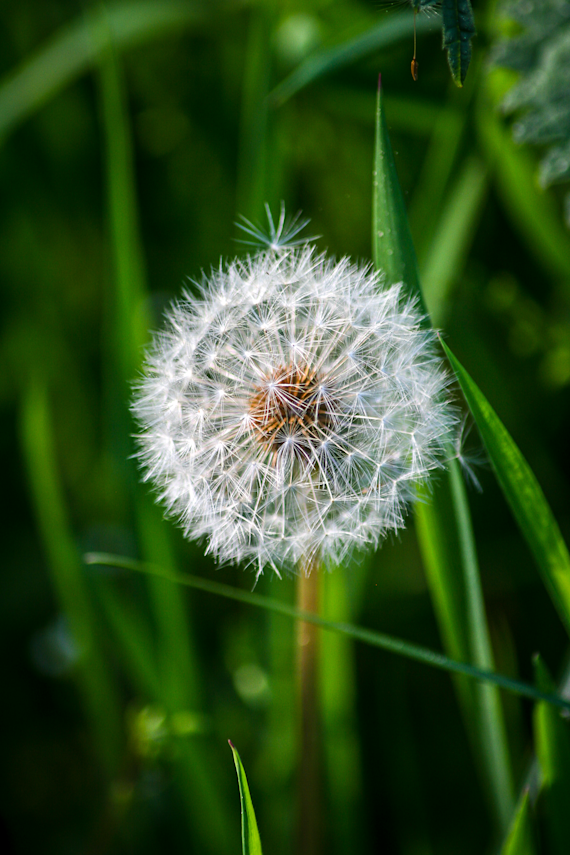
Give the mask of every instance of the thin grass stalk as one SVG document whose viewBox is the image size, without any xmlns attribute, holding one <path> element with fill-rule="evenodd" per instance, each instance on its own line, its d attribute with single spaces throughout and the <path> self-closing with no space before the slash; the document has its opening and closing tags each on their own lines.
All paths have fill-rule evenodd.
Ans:
<svg viewBox="0 0 570 855">
<path fill-rule="evenodd" d="M 297 627 L 297 683 L 299 710 L 299 763 L 298 768 L 299 780 L 297 794 L 298 800 L 297 854 L 302 855 L 319 855 L 322 850 L 321 833 L 321 781 L 320 744 L 319 671 L 318 667 L 319 651 L 319 634 L 317 626 L 299 620 Z M 318 560 L 313 558 L 302 565 L 297 581 L 297 607 L 304 611 L 319 614 L 319 583 Z"/>
</svg>

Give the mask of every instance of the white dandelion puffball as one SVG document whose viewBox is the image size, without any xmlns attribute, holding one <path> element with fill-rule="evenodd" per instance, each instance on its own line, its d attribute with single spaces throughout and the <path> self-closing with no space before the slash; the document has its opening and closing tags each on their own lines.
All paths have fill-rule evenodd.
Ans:
<svg viewBox="0 0 570 855">
<path fill-rule="evenodd" d="M 132 406 L 140 427 L 139 458 L 168 513 L 179 520 L 188 538 L 208 538 L 208 550 L 221 561 L 249 561 L 260 573 L 267 565 L 279 572 L 311 559 L 331 564 L 341 562 L 354 548 L 377 543 L 388 532 L 401 528 L 406 507 L 417 493 L 417 487 L 442 460 L 457 421 L 447 395 L 448 380 L 438 353 L 434 333 L 422 327 L 422 317 L 413 301 L 403 295 L 401 284 L 385 288 L 379 275 L 346 259 L 335 262 L 308 245 L 264 250 L 243 260 L 233 261 L 204 277 L 199 300 L 188 292 L 168 310 L 166 329 L 155 336 Z"/>
</svg>

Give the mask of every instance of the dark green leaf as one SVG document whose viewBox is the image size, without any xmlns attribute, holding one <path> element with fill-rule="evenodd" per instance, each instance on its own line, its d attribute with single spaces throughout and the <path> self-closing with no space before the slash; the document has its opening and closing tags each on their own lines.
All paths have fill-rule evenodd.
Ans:
<svg viewBox="0 0 570 855">
<path fill-rule="evenodd" d="M 443 46 L 447 51 L 449 65 L 454 82 L 461 87 L 465 80 L 471 57 L 471 39 L 476 34 L 470 0 L 443 0 L 442 5 L 443 29 Z"/>
<path fill-rule="evenodd" d="M 534 555 L 549 593 L 570 634 L 570 556 L 549 506 L 535 477 L 523 456 L 497 415 L 470 376 L 445 344 L 443 344 L 482 437 L 501 486 L 522 532 Z"/>
</svg>

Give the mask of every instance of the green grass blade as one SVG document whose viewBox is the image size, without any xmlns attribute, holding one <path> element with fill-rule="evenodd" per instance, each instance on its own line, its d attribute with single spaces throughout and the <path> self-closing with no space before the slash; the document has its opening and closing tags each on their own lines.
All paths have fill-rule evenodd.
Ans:
<svg viewBox="0 0 570 855">
<path fill-rule="evenodd" d="M 419 278 L 417 262 L 406 213 L 405 205 L 396 170 L 384 111 L 381 81 L 379 77 L 376 108 L 376 128 L 373 169 L 372 210 L 372 255 L 375 268 L 385 272 L 387 284 L 404 281 L 407 292 L 417 297 L 425 313 Z"/>
<path fill-rule="evenodd" d="M 94 586 L 105 618 L 122 660 L 126 674 L 136 690 L 143 698 L 156 699 L 161 698 L 161 684 L 156 660 L 154 639 L 140 611 L 133 609 L 124 596 L 119 595 L 115 588 L 115 581 L 104 578 L 98 578 Z"/>
<path fill-rule="evenodd" d="M 116 772 L 122 748 L 122 725 L 118 694 L 99 644 L 103 635 L 90 601 L 87 579 L 74 541 L 59 474 L 46 389 L 40 382 L 33 382 L 27 390 L 23 402 L 21 422 L 22 447 L 38 526 L 47 557 L 52 582 L 59 602 L 69 622 L 71 634 L 80 654 L 77 676 L 87 715 L 97 742 L 98 754 L 110 775 Z"/>
<path fill-rule="evenodd" d="M 406 38 L 411 40 L 413 35 L 413 16 L 408 13 L 395 13 L 360 35 L 342 42 L 336 46 L 316 52 L 305 60 L 270 93 L 269 99 L 271 106 L 279 106 L 300 90 L 322 76 L 336 71 L 370 54 Z M 422 16 L 417 19 L 416 28 L 418 34 L 423 34 L 437 29 L 439 22 L 427 16 Z"/>
<path fill-rule="evenodd" d="M 442 630 L 443 638 L 452 644 L 450 649 L 485 670 L 492 670 L 493 664 L 469 513 L 460 472 L 456 462 L 452 461 L 450 474 L 444 474 L 443 479 L 449 478 L 452 514 L 447 519 L 439 518 L 435 527 L 420 524 L 418 531 L 422 552 L 429 557 L 431 571 L 427 576 L 437 615 L 445 620 Z M 378 90 L 373 186 L 373 218 L 372 245 L 375 268 L 386 269 L 388 281 L 403 281 L 408 292 L 421 300 L 422 295 L 416 260 L 403 199 L 396 172 L 382 104 L 382 92 Z M 492 792 L 491 805 L 501 827 L 506 828 L 511 816 L 513 804 L 513 790 L 505 728 L 499 696 L 496 688 L 489 686 L 473 691 L 457 684 L 467 729 L 473 741 L 473 722 L 477 723 L 474 757 L 483 759 L 483 772 Z M 458 598 L 458 587 L 451 570 L 452 565 L 460 571 L 462 591 Z M 454 540 L 446 539 L 443 553 L 445 527 L 454 526 Z M 439 506 L 435 503 L 429 512 L 432 518 L 439 514 Z M 449 552 L 453 547 L 456 557 Z"/>
<path fill-rule="evenodd" d="M 471 40 L 476 33 L 470 0 L 442 0 L 443 40 L 443 46 L 447 51 L 449 67 L 455 84 L 459 87 L 463 86 L 471 58 Z"/>
<path fill-rule="evenodd" d="M 267 96 L 270 84 L 271 54 L 271 14 L 266 6 L 260 5 L 251 10 L 242 93 L 240 140 L 237 186 L 237 212 L 253 220 L 258 220 L 263 212 L 263 204 L 269 201 L 266 192 L 267 181 L 268 135 L 268 115 Z"/>
<path fill-rule="evenodd" d="M 565 626 L 570 634 L 570 556 L 549 506 L 537 481 L 526 461 L 499 418 L 473 380 L 447 346 L 443 344 L 483 440 L 502 489 L 522 533 L 536 560 L 544 582 Z"/>
<path fill-rule="evenodd" d="M 470 658 L 478 667 L 494 670 L 494 661 L 485 612 L 478 562 L 464 480 L 457 460 L 451 460 L 449 470 L 454 517 L 457 527 L 466 598 L 465 612 L 469 642 Z M 509 827 L 514 807 L 514 787 L 504 718 L 499 694 L 495 687 L 488 684 L 479 684 L 475 690 L 477 701 L 476 709 L 479 726 L 480 750 L 484 769 L 491 786 L 491 808 L 496 815 L 500 827 L 505 830 Z"/>
<path fill-rule="evenodd" d="M 242 851 L 242 855 L 262 855 L 262 851 L 255 813 L 244 768 L 238 753 L 232 743 L 228 740 L 233 756 L 237 774 L 239 787 L 241 811 Z"/>
<path fill-rule="evenodd" d="M 535 855 L 535 850 L 530 812 L 530 804 L 528 791 L 524 791 L 516 812 L 508 835 L 501 849 L 500 855 Z"/>
<path fill-rule="evenodd" d="M 535 707 L 534 723 L 535 742 L 541 774 L 542 791 L 541 796 L 545 803 L 547 828 L 552 855 L 567 855 L 570 837 L 570 735 L 567 722 L 547 704 L 540 703 Z M 537 685 L 544 691 L 550 692 L 555 686 L 541 658 L 537 655 L 534 662 Z"/>
<path fill-rule="evenodd" d="M 320 641 L 321 703 L 324 747 L 330 808 L 327 825 L 339 852 L 362 851 L 364 844 L 362 837 L 362 811 L 363 789 L 361 750 L 358 737 L 356 676 L 355 669 L 354 644 L 350 639 L 337 633 L 326 633 Z M 349 574 L 339 567 L 338 572 L 320 574 L 322 611 L 328 618 L 338 621 L 351 621 L 360 604 L 369 567 L 369 561 L 362 565 L 351 566 Z"/>
<path fill-rule="evenodd" d="M 20 67 L 9 73 L 0 82 L 0 138 L 5 136 L 62 89 L 86 71 L 106 48 L 107 37 L 93 26 L 93 15 L 88 13 L 60 31 L 30 59 L 26 59 Z M 115 3 L 109 6 L 108 16 L 109 26 L 114 44 L 121 51 L 170 32 L 178 32 L 181 28 L 193 25 L 203 17 L 202 9 L 196 4 L 179 0 L 140 0 L 136 2 Z"/>
<path fill-rule="evenodd" d="M 473 156 L 467 159 L 451 190 L 438 222 L 436 231 L 430 243 L 430 249 L 422 269 L 422 285 L 426 303 L 434 324 L 439 327 L 444 319 L 451 288 L 459 279 L 481 215 L 488 184 L 487 170 L 479 158 Z"/>
<path fill-rule="evenodd" d="M 251 592 L 213 581 L 186 574 L 175 573 L 158 566 L 146 564 L 131 558 L 103 553 L 89 553 L 84 556 L 85 563 L 117 567 L 158 576 L 171 582 L 275 612 L 293 619 L 312 623 L 326 630 L 343 633 L 349 637 L 370 645 L 452 673 L 465 675 L 473 679 L 491 683 L 519 695 L 535 700 L 544 700 L 566 711 L 570 711 L 570 701 L 558 695 L 544 692 L 529 684 L 462 662 L 455 661 L 444 655 L 419 645 L 413 644 L 388 635 L 349 624 L 331 621 L 309 612 L 302 611 L 286 603 Z"/>
</svg>

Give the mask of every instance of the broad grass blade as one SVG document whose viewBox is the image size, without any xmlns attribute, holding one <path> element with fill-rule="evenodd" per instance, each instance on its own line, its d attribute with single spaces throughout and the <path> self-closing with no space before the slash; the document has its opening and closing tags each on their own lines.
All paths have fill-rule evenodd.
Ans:
<svg viewBox="0 0 570 855">
<path fill-rule="evenodd" d="M 570 736 L 567 722 L 547 704 L 540 703 L 535 707 L 534 720 L 535 741 L 542 781 L 541 799 L 544 799 L 548 835 L 551 855 L 567 855 L 570 838 Z M 555 685 L 541 658 L 537 655 L 534 660 L 536 683 L 542 691 L 550 691 Z"/>
<path fill-rule="evenodd" d="M 535 855 L 535 850 L 530 809 L 529 794 L 526 790 L 523 794 L 518 806 L 508 835 L 501 849 L 500 855 Z"/>
<path fill-rule="evenodd" d="M 159 566 L 146 564 L 131 558 L 103 553 L 89 553 L 84 556 L 85 563 L 117 567 L 158 576 L 172 583 L 182 585 L 264 609 L 298 620 L 314 624 L 326 630 L 342 633 L 351 638 L 381 649 L 404 656 L 427 665 L 456 674 L 465 675 L 476 680 L 488 682 L 519 695 L 535 700 L 544 700 L 570 713 L 570 700 L 551 693 L 546 693 L 531 685 L 505 676 L 496 672 L 485 670 L 464 662 L 459 662 L 430 649 L 388 635 L 349 624 L 330 621 L 310 612 L 302 611 L 286 603 L 249 591 L 187 574 L 175 573 Z"/>
<path fill-rule="evenodd" d="M 8 73 L 0 82 L 0 139 L 6 135 L 66 86 L 90 68 L 106 48 L 107 39 L 97 26 L 99 14 L 97 10 L 86 14 L 60 31 L 30 59 L 26 59 L 20 67 Z M 114 44 L 121 51 L 158 37 L 169 32 L 176 32 L 199 21 L 203 16 L 203 9 L 197 4 L 180 0 L 139 0 L 139 2 L 126 2 L 109 4 L 107 17 Z"/>
<path fill-rule="evenodd" d="M 336 71 L 372 53 L 389 46 L 404 38 L 413 38 L 413 16 L 407 13 L 395 13 L 360 35 L 342 42 L 336 46 L 316 52 L 305 60 L 271 92 L 269 97 L 271 106 L 279 106 L 300 90 L 322 76 Z M 416 27 L 418 35 L 438 28 L 439 22 L 424 16 L 417 19 Z"/>
<path fill-rule="evenodd" d="M 242 855 L 262 855 L 261 843 L 258 830 L 256 818 L 245 772 L 239 755 L 232 743 L 228 739 L 233 756 L 237 774 L 240 795 L 241 813 L 242 849 Z"/>
<path fill-rule="evenodd" d="M 494 666 L 485 613 L 475 546 L 463 481 L 453 450 L 449 448 L 450 470 L 441 477 L 449 480 L 452 513 L 449 517 L 443 516 L 433 526 L 426 524 L 426 517 L 418 528 L 420 547 L 428 562 L 428 579 L 436 613 L 442 620 L 442 635 L 450 650 L 483 669 L 492 670 Z M 409 229 L 405 207 L 397 176 L 384 115 L 381 90 L 379 86 L 377 105 L 373 184 L 373 218 L 372 241 L 374 266 L 386 271 L 388 283 L 402 281 L 407 292 L 422 302 L 422 294 L 414 249 Z M 496 688 L 488 686 L 472 689 L 463 688 L 458 684 L 461 706 L 472 741 L 477 761 L 481 760 L 486 789 L 491 792 L 490 805 L 501 827 L 506 830 L 513 808 L 513 785 L 502 709 Z M 433 520 L 442 509 L 434 502 L 429 512 Z M 453 538 L 445 540 L 443 533 L 449 527 L 455 528 Z M 460 579 L 454 578 L 450 569 L 452 565 L 459 569 Z M 474 741 L 473 722 L 477 722 Z M 427 313 L 425 323 L 429 325 Z"/>
<path fill-rule="evenodd" d="M 479 430 L 500 484 L 521 531 L 536 560 L 544 582 L 564 624 L 570 634 L 570 556 L 552 512 L 535 477 L 523 456 L 490 404 L 464 368 L 447 346 L 443 344 Z"/>
<path fill-rule="evenodd" d="M 373 170 L 372 211 L 372 257 L 375 268 L 383 271 L 386 275 L 387 283 L 403 282 L 407 292 L 417 298 L 425 313 L 415 252 L 408 223 L 405 205 L 396 170 L 383 105 L 381 81 L 379 76 L 376 109 L 376 129 Z"/>
</svg>

